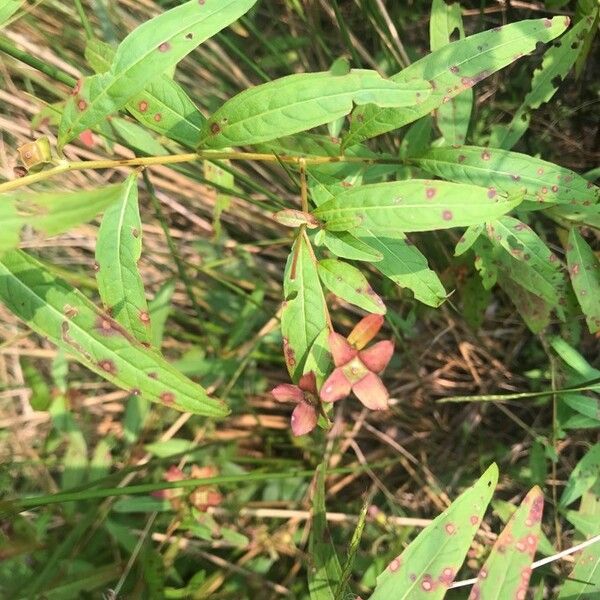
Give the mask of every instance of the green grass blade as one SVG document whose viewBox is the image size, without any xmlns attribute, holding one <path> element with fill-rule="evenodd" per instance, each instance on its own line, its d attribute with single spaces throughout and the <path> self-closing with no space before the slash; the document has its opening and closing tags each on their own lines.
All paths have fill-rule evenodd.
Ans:
<svg viewBox="0 0 600 600">
<path fill-rule="evenodd" d="M 428 527 L 423 530 L 401 555 L 394 559 L 377 579 L 377 586 L 369 600 L 441 600 L 454 580 L 481 522 L 498 480 L 498 467 L 493 463 L 477 482 L 454 501 L 449 508 L 436 518 Z"/>
<path fill-rule="evenodd" d="M 353 70 L 344 75 L 334 75 L 329 71 L 323 72 L 294 74 L 245 90 L 228 101 L 212 115 L 204 127 L 199 143 L 201 147 L 218 148 L 255 144 L 301 132 L 333 121 L 350 113 L 354 105 L 373 104 L 378 106 L 395 107 L 411 106 L 424 101 L 431 92 L 430 84 L 421 80 L 404 81 L 400 84 L 384 79 L 374 71 L 364 70 Z"/>
<path fill-rule="evenodd" d="M 318 273 L 323 284 L 334 294 L 340 298 L 369 312 L 377 314 L 385 314 L 386 310 L 384 302 L 373 290 L 365 277 L 359 269 L 336 259 L 324 259 L 318 262 Z"/>
<path fill-rule="evenodd" d="M 143 282 L 137 266 L 142 250 L 142 226 L 139 211 L 138 200 L 137 173 L 133 173 L 124 183 L 122 196 L 105 213 L 98 234 L 96 246 L 96 278 L 101 299 L 110 315 L 141 342 L 150 344 L 150 317 Z"/>
<path fill-rule="evenodd" d="M 509 598 L 525 598 L 531 574 L 531 565 L 534 559 L 541 533 L 541 521 L 544 503 L 543 494 L 539 487 L 535 486 L 530 491 L 510 519 L 496 541 L 489 556 L 481 570 L 469 596 L 469 600 L 478 600 L 482 598 L 493 600 L 503 600 Z"/>
<path fill-rule="evenodd" d="M 391 78 L 395 82 L 404 82 L 416 79 L 426 79 L 436 88 L 426 101 L 415 107 L 394 110 L 371 107 L 359 108 L 354 112 L 349 133 L 344 141 L 345 147 L 401 127 L 426 115 L 465 90 L 535 49 L 538 42 L 548 42 L 560 35 L 569 24 L 569 17 L 556 17 L 552 19 L 541 19 L 522 21 L 479 33 L 447 45 L 416 62 Z"/>
<path fill-rule="evenodd" d="M 59 148 L 85 130 L 91 127 L 122 108 L 146 87 L 158 75 L 170 69 L 200 44 L 229 25 L 245 13 L 255 4 L 257 0 L 190 0 L 140 25 L 124 39 L 118 47 L 109 71 L 85 79 L 75 90 L 65 107 L 59 130 L 58 143 Z"/>
<path fill-rule="evenodd" d="M 566 256 L 569 268 L 570 279 L 578 301 L 585 316 L 588 327 L 591 333 L 600 332 L 600 262 L 595 254 L 575 227 L 570 230 Z"/>
<path fill-rule="evenodd" d="M 584 456 L 577 464 L 571 473 L 561 496 L 559 504 L 562 508 L 568 506 L 579 498 L 596 483 L 600 476 L 600 444 L 594 444 L 587 452 Z"/>
<path fill-rule="evenodd" d="M 8 21 L 13 14 L 17 12 L 21 6 L 23 0 L 0 0 L 0 29 Z"/>
<path fill-rule="evenodd" d="M 504 193 L 525 191 L 525 200 L 546 204 L 576 204 L 582 206 L 600 201 L 600 188 L 592 184 L 580 175 L 566 168 L 525 154 L 497 149 L 473 146 L 463 146 L 459 148 L 444 147 L 431 149 L 411 162 L 428 172 L 447 180 L 483 186 Z"/>
<path fill-rule="evenodd" d="M 212 417 L 222 417 L 228 414 L 228 409 L 222 401 L 209 397 L 204 389 L 181 374 L 158 353 L 144 346 L 115 321 L 96 307 L 82 294 L 62 280 L 52 275 L 35 259 L 22 251 L 10 251 L 0 259 L 0 299 L 12 312 L 32 329 L 66 351 L 86 367 L 118 386 L 151 401 L 158 402 L 179 410 Z"/>
</svg>

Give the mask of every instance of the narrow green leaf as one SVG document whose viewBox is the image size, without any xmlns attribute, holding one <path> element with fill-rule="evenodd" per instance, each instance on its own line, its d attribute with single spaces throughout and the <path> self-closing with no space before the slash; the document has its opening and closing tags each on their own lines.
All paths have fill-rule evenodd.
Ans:
<svg viewBox="0 0 600 600">
<path fill-rule="evenodd" d="M 245 13 L 255 4 L 257 0 L 190 0 L 140 25 L 124 39 L 118 47 L 109 71 L 86 78 L 77 85 L 70 100 L 66 104 L 60 126 L 58 141 L 59 148 L 85 130 L 91 127 L 122 108 L 142 91 L 148 84 L 177 63 L 200 44 L 233 22 Z M 158 113 L 153 113 L 153 119 L 157 118 Z"/>
<path fill-rule="evenodd" d="M 152 328 L 152 345 L 156 348 L 161 348 L 165 325 L 171 310 L 171 303 L 176 284 L 174 280 L 169 280 L 157 291 L 154 297 L 149 303 L 149 310 L 151 318 Z"/>
<path fill-rule="evenodd" d="M 37 411 L 46 411 L 50 407 L 52 400 L 52 395 L 51 390 L 42 373 L 30 362 L 26 358 L 22 358 L 20 362 L 26 385 L 31 389 L 31 394 L 29 401 L 32 408 Z"/>
<path fill-rule="evenodd" d="M 425 171 L 451 181 L 468 183 L 483 186 L 501 193 L 524 191 L 526 200 L 542 203 L 555 203 L 568 204 L 573 211 L 573 204 L 584 206 L 600 201 L 600 189 L 573 171 L 531 156 L 506 150 L 473 146 L 463 146 L 459 148 L 444 147 L 432 149 L 411 161 Z"/>
<path fill-rule="evenodd" d="M 23 0 L 0 0 L 0 28 L 8 21 L 13 14 L 17 12 L 21 6 Z"/>
<path fill-rule="evenodd" d="M 28 225 L 45 236 L 55 235 L 94 218 L 95 216 L 121 197 L 124 183 L 92 190 L 72 192 L 18 192 L 3 194 L 0 204 L 0 221 L 2 225 L 0 232 L 0 256 L 3 251 L 16 247 L 20 239 L 20 231 L 24 225 Z"/>
<path fill-rule="evenodd" d="M 561 338 L 556 336 L 551 338 L 550 342 L 552 347 L 561 359 L 582 378 L 577 380 L 578 383 L 582 381 L 595 379 L 600 377 L 600 370 L 595 368 L 574 348 Z"/>
<path fill-rule="evenodd" d="M 340 298 L 369 312 L 377 314 L 385 314 L 386 310 L 384 302 L 373 290 L 365 277 L 359 269 L 336 259 L 324 259 L 318 262 L 318 272 L 322 282 L 330 291 Z"/>
<path fill-rule="evenodd" d="M 382 255 L 382 260 L 372 265 L 378 270 L 396 284 L 401 287 L 410 289 L 416 299 L 430 306 L 437 307 L 443 303 L 447 295 L 443 285 L 437 275 L 428 265 L 427 258 L 413 245 L 407 239 L 385 237 L 377 235 L 366 229 L 362 229 L 357 232 L 361 235 L 360 240 L 372 247 Z"/>
<path fill-rule="evenodd" d="M 473 103 L 473 89 L 469 88 L 440 105 L 436 114 L 437 123 L 446 143 L 455 145 L 464 143 L 468 131 Z M 459 3 L 448 4 L 443 0 L 433 0 L 430 24 L 430 43 L 431 51 L 434 52 L 446 45 L 451 41 L 454 34 L 458 34 L 460 40 L 465 39 L 465 34 L 462 20 L 461 7 Z"/>
<path fill-rule="evenodd" d="M 481 234 L 485 230 L 485 226 L 482 224 L 476 224 L 468 227 L 463 234 L 459 240 L 457 244 L 455 249 L 454 256 L 460 256 L 473 246 Z"/>
<path fill-rule="evenodd" d="M 402 554 L 393 560 L 377 579 L 377 585 L 369 600 L 438 600 L 442 599 L 455 578 L 481 522 L 498 480 L 498 467 L 493 463 L 486 471 L 477 483 L 463 493 L 449 507 L 421 532 Z"/>
<path fill-rule="evenodd" d="M 21 251 L 10 251 L 0 259 L 0 300 L 18 317 L 37 333 L 44 336 L 71 355 L 83 365 L 121 388 L 148 399 L 179 410 L 212 417 L 222 417 L 228 414 L 228 409 L 222 401 L 209 397 L 204 389 L 181 374 L 157 352 L 145 347 L 113 319 L 93 305 L 85 296 L 62 280 L 52 275 L 35 259 Z"/>
<path fill-rule="evenodd" d="M 317 384 L 317 389 L 319 389 L 326 378 L 331 371 L 331 355 L 328 343 L 328 336 L 330 331 L 327 326 L 320 333 L 311 347 L 307 357 L 304 369 L 305 374 L 311 371 L 315 373 Z"/>
<path fill-rule="evenodd" d="M 391 78 L 392 81 L 403 82 L 419 79 L 429 80 L 434 87 L 434 91 L 425 102 L 417 106 L 401 109 L 380 109 L 373 107 L 358 108 L 353 114 L 349 133 L 344 142 L 345 147 L 401 127 L 427 114 L 452 98 L 533 50 L 538 42 L 548 42 L 562 33 L 570 22 L 568 17 L 556 17 L 552 19 L 541 19 L 521 21 L 476 34 L 449 44 L 421 59 Z"/>
<path fill-rule="evenodd" d="M 570 505 L 592 487 L 600 477 L 600 444 L 596 444 L 589 449 L 581 460 L 580 460 L 571 473 L 561 496 L 559 504 L 563 508 Z"/>
<path fill-rule="evenodd" d="M 411 106 L 424 101 L 431 92 L 431 86 L 425 81 L 415 79 L 397 84 L 383 78 L 374 71 L 364 70 L 353 70 L 345 75 L 334 75 L 328 71 L 323 72 L 294 74 L 245 90 L 228 101 L 212 115 L 205 125 L 199 142 L 200 146 L 216 148 L 254 144 L 308 130 L 349 114 L 354 104 L 372 104 L 389 107 Z"/>
<path fill-rule="evenodd" d="M 585 316 L 588 327 L 591 333 L 600 332 L 600 261 L 576 228 L 571 228 L 566 254 L 569 270 L 570 279 L 578 301 Z"/>
<path fill-rule="evenodd" d="M 320 241 L 335 255 L 342 258 L 372 262 L 376 262 L 382 260 L 383 256 L 380 252 L 374 249 L 348 232 L 329 232 L 321 229 L 321 234 Z"/>
<path fill-rule="evenodd" d="M 293 380 L 297 380 L 303 372 L 303 368 L 309 351 L 318 336 L 327 325 L 327 309 L 318 274 L 316 262 L 307 235 L 303 231 L 296 239 L 287 263 L 284 276 L 284 296 L 285 300 L 281 316 L 281 326 L 284 348 L 284 355 L 289 372 Z"/>
<path fill-rule="evenodd" d="M 470 185 L 445 182 L 446 181 L 411 180 L 364 185 L 346 190 L 317 208 L 314 212 L 315 216 L 326 223 L 326 228 L 332 230 L 352 230 L 355 226 L 368 229 L 374 234 L 396 237 L 403 232 L 426 231 L 473 225 L 497 218 L 518 205 L 521 199 L 503 197 L 484 188 Z"/>
<path fill-rule="evenodd" d="M 98 234 L 96 246 L 96 278 L 101 299 L 104 305 L 113 318 L 130 332 L 140 341 L 146 343 L 150 343 L 150 319 L 143 282 L 137 267 L 142 251 L 142 226 L 139 212 L 138 201 L 137 174 L 130 175 L 124 183 L 122 196 L 105 213 Z"/>
<path fill-rule="evenodd" d="M 559 396 L 561 401 L 575 411 L 599 422 L 598 425 L 600 425 L 600 399 L 594 397 L 576 393 L 566 393 Z"/>
<path fill-rule="evenodd" d="M 546 50 L 540 67 L 534 70 L 530 90 L 519 107 L 514 113 L 512 119 L 509 124 L 500 125 L 494 128 L 490 145 L 494 147 L 509 149 L 515 145 L 529 127 L 531 113 L 552 98 L 573 66 L 582 48 L 581 39 L 586 36 L 593 23 L 593 16 L 588 16 L 575 25 L 563 36 Z"/>
<path fill-rule="evenodd" d="M 478 600 L 482 598 L 493 600 L 502 600 L 510 598 L 526 598 L 531 572 L 531 567 L 541 535 L 541 522 L 544 503 L 543 493 L 539 487 L 535 486 L 530 491 L 510 519 L 498 537 L 489 556 L 480 572 L 469 596 L 469 600 Z"/>
<path fill-rule="evenodd" d="M 596 543 L 584 549 L 577 557 L 575 565 L 568 578 L 561 587 L 557 600 L 593 600 L 600 596 L 600 545 Z"/>
</svg>

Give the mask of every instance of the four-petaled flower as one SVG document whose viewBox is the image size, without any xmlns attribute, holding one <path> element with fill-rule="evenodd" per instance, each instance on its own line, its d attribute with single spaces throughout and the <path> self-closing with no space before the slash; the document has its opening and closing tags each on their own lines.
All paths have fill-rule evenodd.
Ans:
<svg viewBox="0 0 600 600">
<path fill-rule="evenodd" d="M 353 391 L 363 405 L 372 410 L 382 410 L 387 409 L 389 394 L 379 376 L 391 359 L 394 348 L 393 342 L 389 340 L 382 341 L 365 350 L 362 349 L 373 339 L 380 329 L 384 320 L 381 315 L 371 314 L 361 320 L 355 327 L 347 338 L 333 331 L 329 335 L 329 347 L 336 367 L 321 388 L 320 397 L 325 402 L 334 402 L 347 396 Z"/>
<path fill-rule="evenodd" d="M 295 402 L 296 406 L 292 412 L 291 421 L 291 425 L 292 431 L 295 436 L 300 436 L 310 432 L 314 429 L 317 423 L 318 417 L 317 411 L 319 404 L 315 373 L 311 371 L 301 376 L 298 385 L 286 384 L 281 384 L 274 388 L 271 392 L 275 399 L 282 402 Z"/>
</svg>

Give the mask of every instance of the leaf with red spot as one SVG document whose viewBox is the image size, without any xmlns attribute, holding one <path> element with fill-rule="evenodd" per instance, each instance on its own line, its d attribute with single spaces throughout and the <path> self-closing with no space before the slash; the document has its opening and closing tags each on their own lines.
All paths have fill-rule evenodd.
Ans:
<svg viewBox="0 0 600 600">
<path fill-rule="evenodd" d="M 417 78 L 399 84 L 383 78 L 375 71 L 363 69 L 353 69 L 348 74 L 336 75 L 329 71 L 310 73 L 297 73 L 247 89 L 229 100 L 213 114 L 205 125 L 199 141 L 200 147 L 220 149 L 226 147 L 256 144 L 308 130 L 345 116 L 350 113 L 354 105 L 372 104 L 385 107 L 403 107 L 416 105 L 425 101 L 431 92 L 431 84 Z"/>
<path fill-rule="evenodd" d="M 145 22 L 129 34 L 118 46 L 109 71 L 86 78 L 79 84 L 65 107 L 59 130 L 58 143 L 59 149 L 86 129 L 90 128 L 122 108 L 142 91 L 152 80 L 172 67 L 204 41 L 217 33 L 243 15 L 255 4 L 257 0 L 190 0 L 167 11 Z"/>
<path fill-rule="evenodd" d="M 305 232 L 301 232 L 296 239 L 287 263 L 284 276 L 284 303 L 281 315 L 281 326 L 286 364 L 292 379 L 296 382 L 302 373 L 309 352 L 318 336 L 327 326 L 327 309 L 323 292 L 318 274 L 316 260 L 313 254 L 311 245 Z"/>
<path fill-rule="evenodd" d="M 570 279 L 578 301 L 585 316 L 588 327 L 591 333 L 600 332 L 600 261 L 576 228 L 572 228 L 570 232 L 566 255 L 568 264 Z"/>
<path fill-rule="evenodd" d="M 105 213 L 99 229 L 96 245 L 96 278 L 101 299 L 113 317 L 140 341 L 149 343 L 151 339 L 150 318 L 144 287 L 137 265 L 142 253 L 142 226 L 139 211 L 138 200 L 137 173 L 133 173 L 124 181 L 122 194 L 117 202 L 113 203 Z"/>
<path fill-rule="evenodd" d="M 521 21 L 479 33 L 446 45 L 414 63 L 391 78 L 395 82 L 407 82 L 416 78 L 430 81 L 435 89 L 427 100 L 419 105 L 400 109 L 381 109 L 371 106 L 359 107 L 353 112 L 350 131 L 344 141 L 344 146 L 350 146 L 363 140 L 397 129 L 426 115 L 465 90 L 535 49 L 538 43 L 551 41 L 565 30 L 569 23 L 568 17 L 556 17 L 552 19 L 540 19 Z"/>
<path fill-rule="evenodd" d="M 318 271 L 322 282 L 330 291 L 340 298 L 369 312 L 379 314 L 385 314 L 386 308 L 382 299 L 374 292 L 366 278 L 359 269 L 337 259 L 324 259 L 318 262 Z"/>
<path fill-rule="evenodd" d="M 375 236 L 398 237 L 403 238 L 405 232 L 429 231 L 477 224 L 498 218 L 521 203 L 521 197 L 516 198 L 498 195 L 491 200 L 486 188 L 464 184 L 414 179 L 410 180 L 370 184 L 348 189 L 320 206 L 314 211 L 314 215 L 325 224 L 326 229 L 334 231 L 351 231 L 360 238 L 359 231 L 365 229 Z"/>
<path fill-rule="evenodd" d="M 468 183 L 487 187 L 490 194 L 524 192 L 526 201 L 536 202 L 535 209 L 540 204 L 544 207 L 551 204 L 566 204 L 572 210 L 592 204 L 600 201 L 600 188 L 590 183 L 580 175 L 571 170 L 541 159 L 512 151 L 474 146 L 463 146 L 458 148 L 443 147 L 431 149 L 410 161 L 423 170 L 447 180 Z"/>
<path fill-rule="evenodd" d="M 0 257 L 0 299 L 15 316 L 25 322 L 33 331 L 45 337 L 83 365 L 119 387 L 135 395 L 181 411 L 218 418 L 226 416 L 229 412 L 227 407 L 222 401 L 209 397 L 205 389 L 186 377 L 164 359 L 160 353 L 145 346 L 107 314 L 98 309 L 87 297 L 64 281 L 51 273 L 34 258 L 19 250 L 12 250 Z"/>
<path fill-rule="evenodd" d="M 531 574 L 531 565 L 534 559 L 541 533 L 541 521 L 544 502 L 543 493 L 539 487 L 535 486 L 529 492 L 497 538 L 489 556 L 480 571 L 469 596 L 469 600 L 503 600 L 508 599 L 525 600 Z"/>
<path fill-rule="evenodd" d="M 393 560 L 377 579 L 377 585 L 369 600 L 439 600 L 443 598 L 461 566 L 489 503 L 498 480 L 498 467 L 493 463 L 475 484 L 464 492 L 440 515 L 411 542 L 401 555 Z"/>
</svg>

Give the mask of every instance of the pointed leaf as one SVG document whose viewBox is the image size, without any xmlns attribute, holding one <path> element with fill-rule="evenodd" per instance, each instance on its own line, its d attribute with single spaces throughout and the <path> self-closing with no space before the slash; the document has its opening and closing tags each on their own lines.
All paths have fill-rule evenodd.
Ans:
<svg viewBox="0 0 600 600">
<path fill-rule="evenodd" d="M 377 586 L 369 600 L 439 600 L 443 598 L 461 566 L 486 510 L 498 480 L 498 467 L 493 463 L 475 485 L 464 492 L 440 515 L 426 528 L 417 537 L 400 556 L 394 559 L 377 579 Z"/>
<path fill-rule="evenodd" d="M 96 246 L 96 278 L 102 302 L 114 319 L 122 325 L 141 342 L 150 343 L 150 317 L 143 283 L 137 267 L 142 252 L 142 228 L 138 204 L 137 174 L 131 174 L 125 182 L 122 196 L 105 213 L 98 234 Z"/>
<path fill-rule="evenodd" d="M 571 473 L 561 496 L 559 503 L 561 507 L 566 507 L 582 496 L 588 490 L 593 486 L 600 477 L 600 444 L 596 444 L 591 447 L 577 464 Z"/>
<path fill-rule="evenodd" d="M 296 239 L 287 263 L 284 278 L 284 294 L 285 300 L 281 316 L 281 325 L 284 347 L 284 354 L 289 373 L 295 382 L 303 372 L 303 367 L 310 349 L 318 336 L 327 325 L 326 314 L 327 309 L 317 270 L 317 265 L 308 239 L 305 233 L 301 233 Z"/>
<path fill-rule="evenodd" d="M 411 161 L 428 172 L 451 181 L 468 183 L 488 187 L 491 193 L 508 193 L 525 190 L 525 199 L 545 204 L 550 203 L 575 204 L 585 206 L 600 201 L 600 189 L 573 171 L 549 162 L 520 153 L 497 149 L 473 146 L 463 146 L 459 148 L 433 148 Z"/>
<path fill-rule="evenodd" d="M 159 402 L 178 410 L 214 417 L 222 417 L 228 414 L 228 409 L 222 401 L 209 397 L 204 389 L 184 376 L 172 366 L 157 352 L 146 348 L 113 319 L 93 305 L 85 296 L 62 280 L 52 275 L 35 259 L 21 251 L 10 251 L 0 259 L 0 299 L 13 313 L 33 330 L 66 351 L 82 364 L 117 386 L 155 402 Z"/>
<path fill-rule="evenodd" d="M 552 19 L 538 19 L 517 22 L 483 32 L 449 44 L 421 59 L 391 78 L 395 82 L 404 82 L 416 79 L 424 79 L 431 82 L 434 90 L 427 100 L 418 106 L 401 109 L 379 109 L 375 107 L 358 108 L 353 114 L 349 133 L 344 142 L 344 146 L 350 146 L 363 140 L 399 128 L 424 116 L 458 94 L 535 49 L 538 42 L 548 42 L 562 33 L 569 24 L 569 17 L 556 17 Z"/>
<path fill-rule="evenodd" d="M 295 74 L 245 90 L 228 101 L 211 117 L 204 127 L 199 143 L 203 147 L 218 148 L 255 144 L 311 129 L 349 114 L 355 104 L 361 105 L 369 103 L 388 107 L 411 106 L 425 100 L 431 92 L 431 87 L 427 82 L 415 79 L 397 84 L 383 78 L 374 71 L 355 69 L 344 75 L 333 75 L 330 71 Z"/>
<path fill-rule="evenodd" d="M 570 279 L 578 301 L 585 316 L 590 333 L 600 332 L 600 261 L 576 228 L 572 228 L 569 235 L 569 242 L 567 248 L 567 257 Z"/>
<path fill-rule="evenodd" d="M 0 232 L 0 255 L 3 251 L 17 246 L 20 239 L 20 232 L 23 226 L 27 225 L 46 236 L 56 235 L 82 223 L 89 221 L 122 196 L 124 183 L 91 190 L 72 192 L 57 191 L 47 192 L 18 192 L 3 194 L 0 204 L 0 221 L 2 225 Z"/>
<path fill-rule="evenodd" d="M 359 260 L 371 262 L 377 262 L 383 259 L 382 253 L 372 248 L 365 242 L 357 238 L 348 232 L 329 232 L 322 229 L 322 242 L 332 253 L 339 257 L 354 260 Z"/>
<path fill-rule="evenodd" d="M 374 292 L 366 278 L 359 269 L 341 261 L 333 259 L 323 259 L 318 264 L 318 271 L 322 282 L 329 290 L 340 298 L 369 312 L 379 314 L 385 314 L 386 310 L 383 300 Z"/>
<path fill-rule="evenodd" d="M 467 250 L 471 248 L 481 234 L 485 229 L 484 224 L 476 224 L 468 227 L 463 234 L 459 240 L 457 244 L 455 249 L 454 256 L 459 256 L 466 252 Z"/>
<path fill-rule="evenodd" d="M 124 39 L 117 49 L 109 71 L 84 79 L 75 89 L 72 97 L 66 104 L 60 126 L 58 142 L 59 148 L 85 130 L 91 127 L 122 108 L 145 88 L 147 84 L 176 64 L 200 44 L 233 22 L 245 13 L 255 4 L 255 0 L 191 0 L 165 12 L 139 26 Z"/>
<path fill-rule="evenodd" d="M 351 230 L 355 227 L 367 229 L 374 234 L 395 238 L 403 232 L 425 231 L 472 225 L 497 218 L 520 204 L 520 199 L 506 198 L 496 194 L 491 198 L 487 189 L 475 186 L 438 181 L 418 180 L 411 180 L 364 185 L 345 191 L 318 207 L 314 212 L 315 216 L 326 223 L 326 228 L 332 230 Z"/>
<path fill-rule="evenodd" d="M 489 556 L 480 572 L 469 596 L 469 600 L 478 600 L 482 598 L 493 600 L 503 600 L 509 598 L 525 598 L 527 593 L 529 581 L 532 572 L 531 567 L 541 535 L 541 521 L 544 502 L 543 493 L 539 487 L 535 486 L 526 496 L 519 507 L 512 516 L 498 537 Z"/>
</svg>

